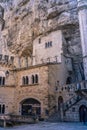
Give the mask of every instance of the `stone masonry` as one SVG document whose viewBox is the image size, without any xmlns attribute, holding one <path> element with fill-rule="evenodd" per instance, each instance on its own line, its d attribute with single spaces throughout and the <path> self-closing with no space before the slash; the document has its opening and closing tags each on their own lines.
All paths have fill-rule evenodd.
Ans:
<svg viewBox="0 0 87 130">
<path fill-rule="evenodd" d="M 86 109 L 87 114 L 87 80 L 86 82 L 87 74 L 87 70 L 86 63 L 87 65 L 86 56 L 86 43 L 87 39 L 86 35 L 87 29 L 86 21 L 87 11 L 87 4 L 86 0 L 43 0 L 12 0 L 4 0 L 0 2 L 1 6 L 0 7 L 0 115 L 12 115 L 29 116 L 33 114 L 37 115 L 39 119 L 43 118 L 47 120 L 54 121 L 81 121 L 81 110 Z"/>
</svg>

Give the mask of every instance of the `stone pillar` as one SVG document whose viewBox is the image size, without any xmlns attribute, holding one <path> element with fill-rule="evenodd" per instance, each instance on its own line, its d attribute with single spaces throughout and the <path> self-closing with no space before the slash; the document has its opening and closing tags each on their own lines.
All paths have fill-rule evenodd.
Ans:
<svg viewBox="0 0 87 130">
<path fill-rule="evenodd" d="M 81 40 L 82 49 L 83 57 L 84 71 L 86 81 L 87 79 L 87 0 L 77 0 L 78 2 L 78 10 L 79 22 L 80 26 Z"/>
</svg>

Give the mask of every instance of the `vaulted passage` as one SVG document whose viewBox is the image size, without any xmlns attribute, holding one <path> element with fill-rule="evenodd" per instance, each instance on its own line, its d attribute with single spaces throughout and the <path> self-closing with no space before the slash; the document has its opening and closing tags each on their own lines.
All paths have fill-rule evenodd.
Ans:
<svg viewBox="0 0 87 130">
<path fill-rule="evenodd" d="M 40 116 L 41 114 L 41 104 L 38 100 L 31 98 L 27 99 L 26 99 L 21 102 L 21 115 L 34 115 L 32 114 Z"/>
</svg>

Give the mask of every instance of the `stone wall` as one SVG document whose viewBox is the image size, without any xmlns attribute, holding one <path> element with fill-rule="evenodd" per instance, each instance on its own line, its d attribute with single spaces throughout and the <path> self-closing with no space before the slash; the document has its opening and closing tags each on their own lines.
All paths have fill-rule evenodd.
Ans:
<svg viewBox="0 0 87 130">
<path fill-rule="evenodd" d="M 15 105 L 14 102 L 14 93 L 15 87 L 13 86 L 14 87 L 10 86 L 5 86 L 7 87 L 3 86 L 5 87 L 0 87 L 0 105 L 3 105 L 4 103 L 5 107 L 5 114 L 13 114 Z"/>
<path fill-rule="evenodd" d="M 56 31 L 51 33 L 46 36 L 42 37 L 41 36 L 34 40 L 33 47 L 33 65 L 45 63 L 49 63 L 50 62 L 57 63 L 55 62 L 60 63 L 61 61 L 62 47 L 62 33 L 59 29 L 59 31 Z"/>
<path fill-rule="evenodd" d="M 75 0 L 61 0 L 61 1 L 59 0 L 55 2 L 56 1 L 46 1 L 38 0 L 34 1 L 30 0 L 31 1 L 25 0 L 27 1 L 20 0 L 19 2 L 15 1 L 1 2 L 1 3 L 5 9 L 5 16 L 4 14 L 5 22 L 5 27 L 3 32 L 2 33 L 4 34 L 9 50 L 13 53 L 25 56 L 28 55 L 32 55 L 32 50 L 33 40 L 37 38 L 38 36 L 43 35 L 47 33 L 52 32 L 55 30 L 59 30 L 59 28 L 63 28 L 61 29 L 64 30 L 64 32 L 67 32 L 67 28 L 69 25 L 71 29 L 74 25 L 76 30 L 78 29 L 79 29 L 78 24 L 77 5 L 77 1 Z M 78 41 L 79 43 L 79 36 L 78 36 L 78 40 L 75 41 Z M 76 39 L 77 36 L 75 36 L 75 40 Z M 76 31 L 75 35 L 78 32 Z M 71 39 L 71 36 L 70 37 Z"/>
<path fill-rule="evenodd" d="M 16 114 L 21 114 L 21 111 L 19 110 L 20 108 L 20 104 L 24 99 L 33 98 L 38 100 L 39 102 L 40 100 L 41 105 L 42 113 L 40 114 L 45 115 L 45 110 L 48 109 L 48 85 L 49 87 L 48 82 L 48 67 L 46 66 L 40 67 L 42 66 L 38 66 L 36 67 L 32 67 L 26 70 L 27 69 L 23 70 L 24 69 L 17 71 L 16 76 L 17 77 L 16 82 L 19 84 L 16 86 L 15 93 L 15 100 L 14 102 L 16 110 L 15 108 L 14 110 Z M 38 74 L 39 82 L 36 84 L 32 84 L 31 79 L 33 74 L 34 75 L 37 74 Z M 24 76 L 28 76 L 29 78 L 29 83 L 30 81 L 29 85 L 23 85 L 22 82 L 22 77 Z"/>
</svg>

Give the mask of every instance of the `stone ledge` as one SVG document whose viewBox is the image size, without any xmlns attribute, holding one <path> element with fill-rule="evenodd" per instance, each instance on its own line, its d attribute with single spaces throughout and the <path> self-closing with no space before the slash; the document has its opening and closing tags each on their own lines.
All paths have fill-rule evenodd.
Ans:
<svg viewBox="0 0 87 130">
<path fill-rule="evenodd" d="M 20 85 L 20 87 L 24 87 L 35 86 L 39 85 L 39 83 L 34 83 L 36 84 L 30 84 Z"/>
<path fill-rule="evenodd" d="M 13 88 L 17 86 L 13 85 L 0 85 L 0 88 L 11 87 Z"/>
<path fill-rule="evenodd" d="M 37 68 L 45 66 L 47 66 L 47 67 L 51 65 L 60 65 L 62 63 L 58 62 L 60 63 L 45 63 L 36 65 L 28 66 L 30 67 L 18 68 L 13 69 L 10 71 L 21 71 L 31 69 Z"/>
</svg>

